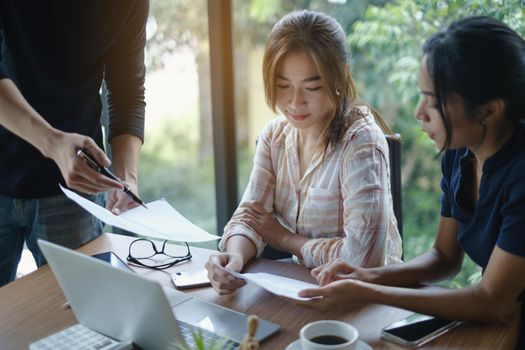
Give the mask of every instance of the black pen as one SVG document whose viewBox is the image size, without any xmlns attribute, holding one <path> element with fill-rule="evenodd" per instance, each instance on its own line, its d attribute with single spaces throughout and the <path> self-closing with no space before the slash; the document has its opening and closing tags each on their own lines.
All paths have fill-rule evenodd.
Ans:
<svg viewBox="0 0 525 350">
<path fill-rule="evenodd" d="M 123 191 L 137 203 L 144 207 L 144 208 L 149 209 L 140 198 L 133 193 L 130 189 L 128 185 L 115 175 L 106 167 L 100 164 L 86 149 L 82 148 L 77 148 L 76 151 L 77 156 L 81 157 L 86 163 L 89 166 L 96 171 L 122 184 L 124 188 Z"/>
</svg>

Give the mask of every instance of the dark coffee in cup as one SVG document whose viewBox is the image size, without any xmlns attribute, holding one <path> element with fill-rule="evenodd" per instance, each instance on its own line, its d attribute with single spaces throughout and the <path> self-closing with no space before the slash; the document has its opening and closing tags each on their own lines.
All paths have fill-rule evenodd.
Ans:
<svg viewBox="0 0 525 350">
<path fill-rule="evenodd" d="M 327 345 L 336 345 L 346 343 L 348 340 L 342 337 L 333 335 L 320 335 L 322 336 L 317 336 L 310 339 L 313 342 L 318 344 Z"/>
<path fill-rule="evenodd" d="M 320 320 L 309 323 L 302 327 L 299 333 L 301 346 L 302 350 L 326 350 L 330 349 L 334 350 L 356 350 L 358 341 L 359 333 L 355 328 L 346 322 L 335 320 Z"/>
</svg>

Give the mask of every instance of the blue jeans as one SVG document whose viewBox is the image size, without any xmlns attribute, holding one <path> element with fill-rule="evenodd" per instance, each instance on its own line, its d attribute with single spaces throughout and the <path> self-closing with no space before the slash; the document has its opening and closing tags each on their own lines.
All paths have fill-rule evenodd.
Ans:
<svg viewBox="0 0 525 350">
<path fill-rule="evenodd" d="M 64 195 L 35 199 L 19 199 L 7 197 L 0 195 L 0 286 L 6 284 L 15 279 L 18 264 L 20 260 L 23 247 L 25 241 L 39 267 L 47 263 L 36 242 L 39 238 L 71 248 L 76 248 L 102 234 L 103 225 L 100 221 Z M 104 207 L 106 199 L 105 193 L 86 197 Z"/>
</svg>

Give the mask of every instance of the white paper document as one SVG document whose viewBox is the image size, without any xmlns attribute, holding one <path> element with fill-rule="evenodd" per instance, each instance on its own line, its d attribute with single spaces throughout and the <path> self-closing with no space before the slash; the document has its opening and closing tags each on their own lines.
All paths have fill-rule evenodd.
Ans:
<svg viewBox="0 0 525 350">
<path fill-rule="evenodd" d="M 254 283 L 265 289 L 273 294 L 297 300 L 312 300 L 312 298 L 307 298 L 298 296 L 298 292 L 304 289 L 314 288 L 318 288 L 318 286 L 314 284 L 272 274 L 263 272 L 255 273 L 239 273 L 231 272 L 237 277 Z"/>
<path fill-rule="evenodd" d="M 183 216 L 164 199 L 160 199 L 146 204 L 148 209 L 141 206 L 134 208 L 124 212 L 120 215 L 115 215 L 108 210 L 80 196 L 74 192 L 60 186 L 67 197 L 71 199 L 100 220 L 109 225 L 117 227 L 140 235 L 163 240 L 168 240 L 186 242 L 200 242 L 218 239 L 221 238 L 205 231 L 192 223 Z"/>
</svg>

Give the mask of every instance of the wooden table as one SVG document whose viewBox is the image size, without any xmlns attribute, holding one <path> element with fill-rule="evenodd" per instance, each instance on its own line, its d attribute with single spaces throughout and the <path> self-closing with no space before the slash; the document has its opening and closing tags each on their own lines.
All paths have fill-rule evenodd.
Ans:
<svg viewBox="0 0 525 350">
<path fill-rule="evenodd" d="M 231 295 L 219 296 L 209 287 L 190 290 L 191 295 L 249 314 L 255 314 L 264 319 L 278 323 L 281 327 L 280 331 L 262 343 L 262 349 L 283 349 L 298 337 L 298 330 L 308 322 L 323 319 L 334 319 L 348 321 L 357 328 L 360 334 L 360 339 L 376 349 L 404 349 L 380 338 L 380 330 L 385 326 L 408 315 L 409 311 L 382 305 L 369 305 L 345 311 L 336 311 L 322 314 L 296 305 L 279 297 L 275 296 L 256 286 L 247 285 Z M 48 267 L 44 266 L 36 271 L 0 288 L 0 348 L 8 350 L 27 349 L 30 343 L 76 323 L 72 310 L 62 308 L 65 298 Z M 427 349 L 512 349 L 517 334 L 518 318 L 507 324 L 464 324 L 423 347 Z M 297 265 L 262 259 L 257 259 L 247 266 L 246 272 L 269 272 L 310 282 L 314 282 L 306 268 Z M 109 234 L 104 235 L 80 248 L 81 253 L 92 254 L 112 250 L 125 261 L 129 244 L 133 238 Z M 214 251 L 192 247 L 192 258 L 191 262 L 178 265 L 165 272 L 134 268 L 140 275 L 159 281 L 162 285 L 173 286 L 168 273 L 174 270 L 194 269 L 203 266 L 208 256 Z"/>
</svg>

